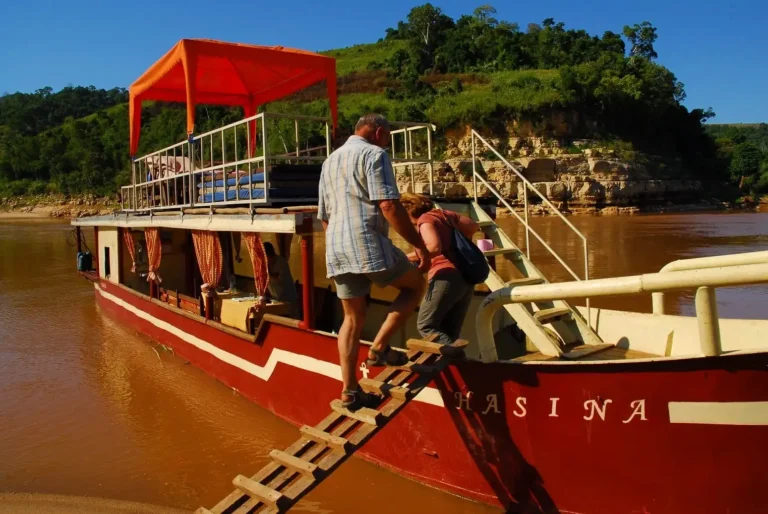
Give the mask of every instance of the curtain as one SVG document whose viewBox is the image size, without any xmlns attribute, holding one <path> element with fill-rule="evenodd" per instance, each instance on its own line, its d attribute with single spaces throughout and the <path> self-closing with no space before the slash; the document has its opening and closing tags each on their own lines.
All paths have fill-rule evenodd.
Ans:
<svg viewBox="0 0 768 514">
<path fill-rule="evenodd" d="M 243 232 L 242 235 L 245 240 L 248 251 L 252 264 L 256 290 L 258 295 L 264 297 L 267 291 L 269 283 L 269 275 L 267 267 L 267 260 L 264 248 L 259 233 Z"/>
<path fill-rule="evenodd" d="M 157 273 L 161 262 L 161 244 L 159 234 L 159 230 L 156 228 L 145 228 L 145 237 L 147 249 L 148 271 L 147 281 L 153 281 L 159 284 L 163 281 Z"/>
<path fill-rule="evenodd" d="M 201 275 L 205 283 L 200 287 L 204 291 L 213 290 L 217 287 L 221 277 L 223 259 L 222 250 L 219 238 L 217 232 L 193 230 L 192 235 L 195 252 Z"/>
<path fill-rule="evenodd" d="M 135 243 L 135 242 L 129 228 L 122 227 L 121 230 L 123 238 L 124 244 L 129 253 L 131 260 L 132 265 L 131 268 L 131 272 L 136 273 Z"/>
</svg>

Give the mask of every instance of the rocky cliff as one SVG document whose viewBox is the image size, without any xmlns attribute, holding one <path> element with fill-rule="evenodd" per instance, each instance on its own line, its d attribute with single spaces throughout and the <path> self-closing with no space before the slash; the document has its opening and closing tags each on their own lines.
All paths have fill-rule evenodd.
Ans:
<svg viewBox="0 0 768 514">
<path fill-rule="evenodd" d="M 572 141 L 567 148 L 559 141 L 536 137 L 510 137 L 508 141 L 488 140 L 495 148 L 503 148 L 503 155 L 517 171 L 513 170 L 491 152 L 478 146 L 475 168 L 514 208 L 523 206 L 526 186 L 521 176 L 530 182 L 536 190 L 562 210 L 589 213 L 630 213 L 642 210 L 663 210 L 683 205 L 687 209 L 710 209 L 722 206 L 720 202 L 707 198 L 701 181 L 693 179 L 665 178 L 664 174 L 685 177 L 685 173 L 669 173 L 668 163 L 636 152 L 623 152 L 597 147 L 595 142 L 584 140 Z M 444 160 L 434 163 L 434 191 L 437 196 L 449 198 L 465 198 L 473 195 L 472 169 L 471 150 L 471 139 L 465 134 L 452 134 L 449 138 Z M 402 191 L 429 192 L 429 169 L 425 164 L 397 168 L 397 178 Z M 532 212 L 545 214 L 541 198 L 528 187 L 528 203 L 532 205 Z M 478 181 L 478 197 L 493 196 L 486 185 Z M 632 153 L 628 158 L 621 153 Z"/>
</svg>

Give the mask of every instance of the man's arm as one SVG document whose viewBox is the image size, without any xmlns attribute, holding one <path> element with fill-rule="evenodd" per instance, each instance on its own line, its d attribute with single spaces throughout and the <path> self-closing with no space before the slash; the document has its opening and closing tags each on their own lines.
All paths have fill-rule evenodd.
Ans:
<svg viewBox="0 0 768 514">
<path fill-rule="evenodd" d="M 407 242 L 415 248 L 416 255 L 419 259 L 419 271 L 426 271 L 430 265 L 430 258 L 424 242 L 412 223 L 405 209 L 402 205 L 399 200 L 381 200 L 377 203 L 384 217 L 396 232 Z"/>
</svg>

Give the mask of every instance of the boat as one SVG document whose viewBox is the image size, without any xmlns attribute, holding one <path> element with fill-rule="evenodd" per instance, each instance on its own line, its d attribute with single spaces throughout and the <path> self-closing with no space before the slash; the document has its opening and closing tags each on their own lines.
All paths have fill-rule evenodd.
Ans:
<svg viewBox="0 0 768 514">
<path fill-rule="evenodd" d="M 524 175 L 476 131 L 472 131 L 472 163 L 480 152 L 494 152 L 524 186 L 522 206 L 512 206 L 476 168 L 472 170 L 473 189 L 466 201 L 441 197 L 433 173 L 433 124 L 392 122 L 391 161 L 396 168 L 428 170 L 429 181 L 424 190 L 440 207 L 467 214 L 478 222 L 491 264 L 504 259 L 515 275 L 504 277 L 493 269 L 477 293 L 461 336 L 468 341 L 465 359 L 453 362 L 356 454 L 364 459 L 426 485 L 511 512 L 607 514 L 638 513 L 762 513 L 765 509 L 765 457 L 768 451 L 768 321 L 718 318 L 716 288 L 768 283 L 768 251 L 675 261 L 655 274 L 589 280 L 587 240 Z M 335 60 L 305 51 L 200 40 L 181 40 L 130 87 L 132 182 L 120 190 L 121 209 L 113 214 L 72 219 L 81 257 L 86 256 L 85 231 L 94 231 L 94 255 L 79 259 L 79 272 L 90 281 L 102 311 L 164 345 L 223 384 L 295 426 L 316 424 L 326 414 L 341 388 L 335 332 L 342 314 L 332 284 L 325 279 L 321 228 L 316 218 L 317 188 L 321 165 L 332 149 L 338 128 Z M 580 274 L 555 253 L 556 258 L 575 280 L 551 284 L 530 259 L 530 239 L 549 245 L 528 223 L 529 195 L 573 228 L 575 244 L 584 246 L 584 271 Z M 142 101 L 186 102 L 188 138 L 166 148 L 137 157 Z M 288 317 L 283 304 L 266 299 L 265 241 L 273 242 L 280 255 L 302 254 L 296 276 L 299 316 Z M 305 89 L 320 90 L 325 83 L 330 116 L 302 116 L 262 107 Z M 243 106 L 244 119 L 208 132 L 194 133 L 196 104 Z M 654 313 L 634 313 L 572 305 L 567 300 L 629 295 L 646 294 Z M 696 316 L 666 315 L 664 292 L 695 291 Z M 370 338 L 385 316 L 391 291 L 373 288 L 364 336 Z M 495 205 L 506 206 L 525 230 L 520 241 L 510 238 L 495 222 Z M 401 348 L 418 335 L 413 320 L 391 343 Z M 365 342 L 358 358 L 362 376 L 369 377 L 365 367 Z"/>
</svg>

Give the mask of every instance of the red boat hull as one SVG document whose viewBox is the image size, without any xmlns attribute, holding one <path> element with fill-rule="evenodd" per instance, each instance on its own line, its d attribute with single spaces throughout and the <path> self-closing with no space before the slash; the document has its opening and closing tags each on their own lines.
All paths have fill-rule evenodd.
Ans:
<svg viewBox="0 0 768 514">
<path fill-rule="evenodd" d="M 418 481 L 475 500 L 502 507 L 512 512 L 613 514 L 634 513 L 765 513 L 765 458 L 768 453 L 768 354 L 752 354 L 703 358 L 613 363 L 524 364 L 463 362 L 451 367 L 361 450 L 357 455 Z M 341 387 L 335 339 L 328 335 L 267 323 L 258 344 L 253 344 L 102 280 L 96 285 L 98 303 L 106 311 L 159 342 L 246 397 L 295 425 L 315 424 L 329 413 L 329 402 L 338 396 Z"/>
</svg>

